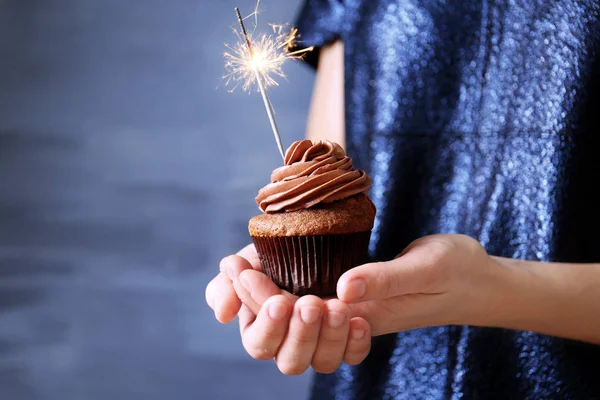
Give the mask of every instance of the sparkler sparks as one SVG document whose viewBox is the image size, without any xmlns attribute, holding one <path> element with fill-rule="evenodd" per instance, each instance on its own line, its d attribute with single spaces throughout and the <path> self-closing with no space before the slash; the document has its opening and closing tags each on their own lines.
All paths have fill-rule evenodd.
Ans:
<svg viewBox="0 0 600 400">
<path fill-rule="evenodd" d="M 302 59 L 306 54 L 314 49 L 313 47 L 293 51 L 297 44 L 298 29 L 292 28 L 287 33 L 284 25 L 271 25 L 273 34 L 260 34 L 254 39 L 250 33 L 248 37 L 252 45 L 252 56 L 249 51 L 245 39 L 239 31 L 235 30 L 240 42 L 233 46 L 225 44 L 228 49 L 224 54 L 227 73 L 224 77 L 228 85 L 233 85 L 232 91 L 241 85 L 244 91 L 249 91 L 256 83 L 256 77 L 255 70 L 258 70 L 260 76 L 266 86 L 278 86 L 277 78 L 287 78 L 282 68 L 289 59 Z"/>
<path fill-rule="evenodd" d="M 243 18 L 236 7 L 236 12 L 242 32 L 234 30 L 239 39 L 237 44 L 233 46 L 225 44 L 229 51 L 224 52 L 226 73 L 225 77 L 227 85 L 233 85 L 232 91 L 241 85 L 245 91 L 249 91 L 256 84 L 262 96 L 272 129 L 282 158 L 284 158 L 284 152 L 274 115 L 274 111 L 266 90 L 267 86 L 278 86 L 277 78 L 284 78 L 283 65 L 290 59 L 300 59 L 307 53 L 313 50 L 313 47 L 294 51 L 298 34 L 298 30 L 294 28 L 286 33 L 284 25 L 271 25 L 273 31 L 272 35 L 263 34 L 253 38 L 254 32 L 258 23 L 258 8 L 261 0 L 258 0 L 255 11 L 249 17 Z M 255 24 L 254 31 L 249 34 L 246 30 L 243 20 L 255 16 Z"/>
<path fill-rule="evenodd" d="M 244 91 L 249 91 L 257 82 L 256 70 L 266 86 L 278 86 L 277 78 L 286 78 L 283 67 L 286 62 L 291 59 L 301 59 L 309 52 L 313 51 L 314 47 L 294 50 L 297 46 L 298 32 L 297 28 L 286 29 L 286 25 L 279 25 L 271 24 L 272 32 L 268 34 L 255 34 L 258 23 L 260 0 L 258 0 L 254 12 L 241 20 L 242 24 L 246 19 L 254 17 L 254 30 L 249 33 L 233 29 L 238 39 L 235 45 L 226 44 L 227 50 L 224 54 L 226 73 L 224 77 L 228 86 L 232 86 L 231 92 L 241 85 Z M 251 51 L 249 51 L 248 43 L 251 43 Z"/>
</svg>

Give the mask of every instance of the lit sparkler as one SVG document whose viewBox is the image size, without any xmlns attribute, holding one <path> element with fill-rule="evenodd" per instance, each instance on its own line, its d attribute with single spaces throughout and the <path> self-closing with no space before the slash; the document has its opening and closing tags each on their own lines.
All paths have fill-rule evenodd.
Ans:
<svg viewBox="0 0 600 400">
<path fill-rule="evenodd" d="M 282 67 L 289 59 L 300 59 L 307 53 L 313 50 L 313 47 L 294 51 L 298 32 L 295 28 L 286 33 L 284 25 L 271 25 L 273 29 L 273 35 L 262 34 L 257 36 L 257 40 L 253 39 L 253 32 L 249 34 L 246 30 L 240 11 L 236 8 L 236 12 L 241 29 L 241 36 L 239 31 L 235 30 L 236 35 L 242 40 L 234 46 L 225 45 L 229 50 L 224 55 L 226 62 L 225 66 L 227 71 L 225 78 L 228 85 L 233 84 L 233 90 L 242 85 L 243 90 L 249 91 L 256 83 L 261 94 L 278 147 L 283 159 L 284 151 L 274 114 L 274 110 L 267 93 L 267 86 L 278 86 L 277 78 L 286 78 Z M 257 7 L 249 17 L 254 16 L 257 22 L 259 1 Z"/>
</svg>

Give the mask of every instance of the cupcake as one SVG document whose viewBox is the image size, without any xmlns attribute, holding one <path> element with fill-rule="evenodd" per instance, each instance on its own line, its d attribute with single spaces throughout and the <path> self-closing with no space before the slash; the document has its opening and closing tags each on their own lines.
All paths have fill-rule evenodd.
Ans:
<svg viewBox="0 0 600 400">
<path fill-rule="evenodd" d="M 299 296 L 311 294 L 323 297 L 335 295 L 337 281 L 345 271 L 366 262 L 369 242 L 376 211 L 373 204 L 366 194 L 372 182 L 365 172 L 353 168 L 352 160 L 338 144 L 328 141 L 316 141 L 304 140 L 293 143 L 286 153 L 284 166 L 273 171 L 270 183 L 259 191 L 256 201 L 263 214 L 253 217 L 249 223 L 249 232 L 255 245 L 263 270 L 279 287 Z"/>
</svg>

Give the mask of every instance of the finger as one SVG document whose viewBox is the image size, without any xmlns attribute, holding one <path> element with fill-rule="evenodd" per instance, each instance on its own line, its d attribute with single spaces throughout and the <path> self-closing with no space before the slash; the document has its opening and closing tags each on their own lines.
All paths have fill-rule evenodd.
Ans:
<svg viewBox="0 0 600 400">
<path fill-rule="evenodd" d="M 252 297 L 250 290 L 246 289 L 246 288 L 238 278 L 233 282 L 233 286 L 237 296 L 245 307 L 256 316 L 259 313 L 262 306 L 262 304 L 257 303 Z"/>
<path fill-rule="evenodd" d="M 255 359 L 266 360 L 272 359 L 277 353 L 286 333 L 292 308 L 292 304 L 283 296 L 274 296 L 268 300 L 258 314 L 255 320 L 249 323 L 251 317 L 247 309 L 243 311 L 244 324 L 240 324 L 243 345 L 247 352 Z"/>
<path fill-rule="evenodd" d="M 257 270 L 262 271 L 261 264 L 254 244 L 249 244 L 249 245 L 240 250 L 237 255 L 245 259 L 249 262 L 253 269 Z"/>
<path fill-rule="evenodd" d="M 289 299 L 291 302 L 295 302 L 298 298 L 298 297 L 280 289 L 270 278 L 261 272 L 253 270 L 245 270 L 239 275 L 238 279 L 235 283 L 235 288 L 239 297 L 253 312 L 258 313 L 263 303 L 269 298 L 276 295 L 282 295 Z"/>
<path fill-rule="evenodd" d="M 231 282 L 225 274 L 221 273 L 208 284 L 205 292 L 206 300 L 215 313 L 215 316 L 218 321 L 222 323 L 229 323 L 235 318 L 241 306 L 241 302 L 237 295 Z"/>
<path fill-rule="evenodd" d="M 371 300 L 385 299 L 402 295 L 420 293 L 426 288 L 426 284 L 432 271 L 431 256 L 425 255 L 423 251 L 410 251 L 403 256 L 392 261 L 368 264 L 354 268 L 344 274 L 338 282 L 337 287 L 338 298 L 344 302 L 349 303 Z"/>
<path fill-rule="evenodd" d="M 276 357 L 277 365 L 281 372 L 287 375 L 298 375 L 304 373 L 310 366 L 318 342 L 324 306 L 324 301 L 315 296 L 306 296 L 299 299 L 294 306 L 294 311 L 290 322 L 288 331 Z"/>
<path fill-rule="evenodd" d="M 313 357 L 312 362 L 313 369 L 319 373 L 327 374 L 335 372 L 343 360 L 347 342 L 349 330 L 349 306 L 336 299 L 332 299 L 325 302 L 325 314 L 319 337 L 317 348 Z"/>
<path fill-rule="evenodd" d="M 244 270 L 252 270 L 253 268 L 252 264 L 246 259 L 238 255 L 231 255 L 222 259 L 219 266 L 221 271 L 228 276 L 231 281 L 235 281 Z"/>
<path fill-rule="evenodd" d="M 370 327 L 367 321 L 362 318 L 357 317 L 350 320 L 350 330 L 348 340 L 343 359 L 346 364 L 353 365 L 360 364 L 368 356 L 371 346 L 371 338 Z"/>
<path fill-rule="evenodd" d="M 249 309 L 246 305 L 242 304 L 239 312 L 238 313 L 238 318 L 240 330 L 240 335 L 242 335 L 250 326 L 256 319 L 257 316 Z"/>
</svg>

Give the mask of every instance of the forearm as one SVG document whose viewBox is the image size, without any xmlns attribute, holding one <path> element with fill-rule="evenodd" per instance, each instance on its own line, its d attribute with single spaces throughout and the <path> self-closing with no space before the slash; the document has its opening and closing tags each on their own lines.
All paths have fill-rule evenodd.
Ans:
<svg viewBox="0 0 600 400">
<path fill-rule="evenodd" d="M 510 329 L 530 331 L 560 337 L 600 344 L 600 264 L 574 264 L 533 262 L 491 257 L 490 261 L 501 268 L 491 268 L 497 272 L 491 293 L 492 312 L 488 313 L 481 325 L 502 327 Z"/>
<path fill-rule="evenodd" d="M 344 47 L 342 41 L 338 41 L 321 49 L 318 66 L 308 118 L 306 137 L 315 140 L 323 139 L 333 141 L 345 147 L 345 121 L 344 98 Z"/>
</svg>

